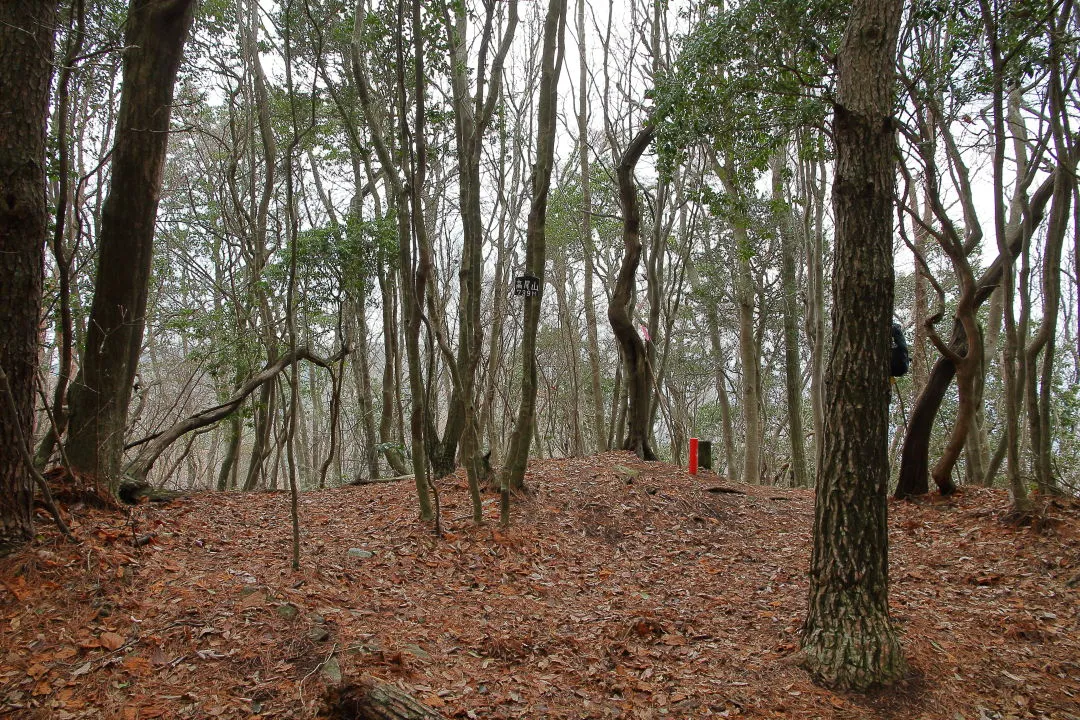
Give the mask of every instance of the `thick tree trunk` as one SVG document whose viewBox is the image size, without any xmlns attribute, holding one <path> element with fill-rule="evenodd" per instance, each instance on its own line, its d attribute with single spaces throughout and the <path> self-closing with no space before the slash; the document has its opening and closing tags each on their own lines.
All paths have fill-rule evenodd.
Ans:
<svg viewBox="0 0 1080 720">
<path fill-rule="evenodd" d="M 834 270 L 833 351 L 828 368 L 825 431 L 819 465 L 808 611 L 803 638 L 804 664 L 824 684 L 845 689 L 862 690 L 894 680 L 904 672 L 905 665 L 888 611 L 888 538 L 886 492 L 888 477 L 889 332 L 893 300 L 892 217 L 895 177 L 895 137 L 892 129 L 893 71 L 902 4 L 901 0 L 855 0 L 838 56 L 838 85 L 833 124 L 837 155 L 833 205 L 836 221 L 836 257 Z"/>
<path fill-rule="evenodd" d="M 33 489 L 31 468 L 25 467 L 20 446 L 34 434 L 34 384 L 38 355 L 38 337 L 47 218 L 45 190 L 45 138 L 57 1 L 53 0 L 11 0 L 0 4 L 0 96 L 5 106 L 0 114 L 0 278 L 0 368 L 7 376 L 18 416 L 12 417 L 6 402 L 0 405 L 0 499 L 0 555 L 33 537 L 32 504 Z"/>
<path fill-rule="evenodd" d="M 153 241 L 167 148 L 174 84 L 194 12 L 195 0 L 130 0 L 125 38 L 124 74 L 118 123 L 112 157 L 110 190 L 104 204 L 94 296 L 90 312 L 82 368 L 70 391 L 71 419 L 66 451 L 73 469 L 109 483 L 109 489 L 115 491 L 122 457 L 129 401 L 140 354 L 153 253 Z"/>
<path fill-rule="evenodd" d="M 634 171 L 636 164 L 652 140 L 654 133 L 653 126 L 647 126 L 639 132 L 624 152 L 617 168 L 620 206 L 623 214 L 623 234 L 624 252 L 620 269 L 608 311 L 608 318 L 620 348 L 626 377 L 628 408 L 628 429 L 621 449 L 633 451 L 642 460 L 657 460 L 650 445 L 648 424 L 652 386 L 652 375 L 645 345 L 633 323 L 630 308 L 635 289 L 635 277 L 640 262 L 642 247 L 640 236 L 640 215 Z"/>
</svg>

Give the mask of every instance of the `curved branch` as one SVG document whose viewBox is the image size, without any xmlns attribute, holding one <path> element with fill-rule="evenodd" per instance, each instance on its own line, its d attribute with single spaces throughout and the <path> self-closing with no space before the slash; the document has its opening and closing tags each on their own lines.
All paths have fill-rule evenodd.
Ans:
<svg viewBox="0 0 1080 720">
<path fill-rule="evenodd" d="M 302 347 L 284 355 L 250 378 L 225 402 L 194 414 L 159 433 L 135 442 L 128 446 L 146 445 L 126 467 L 124 473 L 136 481 L 144 481 L 147 474 L 160 455 L 177 440 L 190 432 L 217 422 L 235 412 L 248 396 L 263 385 L 277 377 L 284 369 L 301 360 L 307 360 L 330 370 L 332 363 L 349 353 L 347 346 L 332 358 L 324 359 L 314 354 L 309 348 Z"/>
</svg>

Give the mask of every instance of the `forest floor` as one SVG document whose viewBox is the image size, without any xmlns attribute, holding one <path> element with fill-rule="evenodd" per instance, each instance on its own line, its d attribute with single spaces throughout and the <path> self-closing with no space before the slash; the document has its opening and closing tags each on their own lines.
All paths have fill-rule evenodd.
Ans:
<svg viewBox="0 0 1080 720">
<path fill-rule="evenodd" d="M 302 568 L 292 572 L 288 493 L 200 494 L 162 505 L 139 505 L 127 512 L 65 507 L 81 545 L 66 544 L 43 515 L 36 543 L 0 561 L 0 718 L 319 718 L 329 687 L 368 676 L 393 684 L 450 718 L 635 718 L 748 717 L 945 719 L 1080 718 L 1080 502 L 1043 500 L 1048 519 L 1038 528 L 1007 525 L 1008 497 L 1001 491 L 975 490 L 918 504 L 890 502 L 891 608 L 913 674 L 892 688 L 864 695 L 832 692 L 815 685 L 794 660 L 806 604 L 813 505 L 812 492 L 731 484 L 709 473 L 695 477 L 669 465 L 639 462 L 627 453 L 611 453 L 587 458 L 533 462 L 526 478 L 532 495 L 515 503 L 511 528 L 497 528 L 498 499 L 485 497 L 486 525 L 474 527 L 465 482 L 459 475 L 440 482 L 445 538 L 418 522 L 413 484 L 400 482 L 304 493 L 301 499 Z"/>
</svg>

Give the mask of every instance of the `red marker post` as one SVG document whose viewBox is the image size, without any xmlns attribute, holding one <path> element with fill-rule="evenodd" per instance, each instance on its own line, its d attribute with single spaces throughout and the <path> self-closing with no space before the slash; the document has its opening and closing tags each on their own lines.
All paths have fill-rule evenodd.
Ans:
<svg viewBox="0 0 1080 720">
<path fill-rule="evenodd" d="M 689 474 L 696 475 L 698 471 L 698 438 L 691 438 L 689 442 Z"/>
</svg>

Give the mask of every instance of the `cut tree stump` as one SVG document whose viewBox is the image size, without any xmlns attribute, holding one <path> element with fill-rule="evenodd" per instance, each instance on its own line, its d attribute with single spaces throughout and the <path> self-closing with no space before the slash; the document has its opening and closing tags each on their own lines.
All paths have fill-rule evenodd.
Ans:
<svg viewBox="0 0 1080 720">
<path fill-rule="evenodd" d="M 355 683 L 348 683 L 332 689 L 326 696 L 326 710 L 322 717 L 332 720 L 446 720 L 445 716 L 394 686 L 374 679 L 368 678 Z"/>
</svg>

